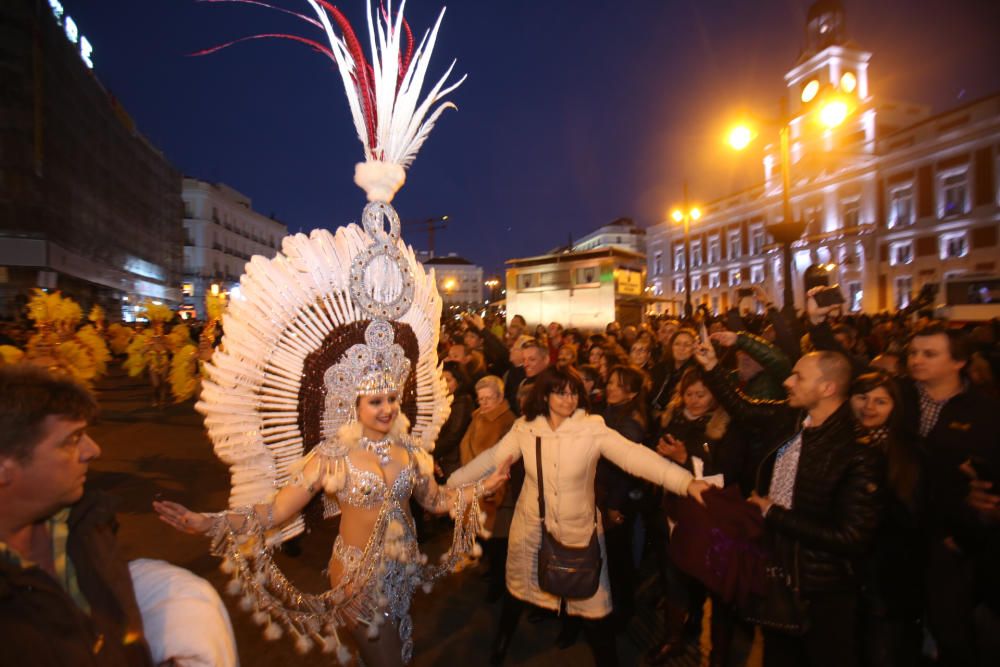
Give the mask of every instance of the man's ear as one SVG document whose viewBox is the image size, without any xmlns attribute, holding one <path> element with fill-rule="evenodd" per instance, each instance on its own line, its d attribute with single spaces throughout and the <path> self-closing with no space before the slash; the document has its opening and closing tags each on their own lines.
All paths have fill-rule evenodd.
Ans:
<svg viewBox="0 0 1000 667">
<path fill-rule="evenodd" d="M 14 459 L 8 457 L 6 458 L 0 458 L 0 486 L 5 486 L 13 482 L 15 469 L 17 465 Z"/>
</svg>

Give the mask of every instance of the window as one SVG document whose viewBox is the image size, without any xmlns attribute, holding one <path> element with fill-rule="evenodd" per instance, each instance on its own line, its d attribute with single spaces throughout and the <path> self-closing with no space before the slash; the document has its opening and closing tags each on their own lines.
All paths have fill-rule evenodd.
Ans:
<svg viewBox="0 0 1000 667">
<path fill-rule="evenodd" d="M 713 296 L 711 299 L 711 310 L 713 314 L 718 314 L 719 311 L 720 299 L 718 296 Z"/>
<path fill-rule="evenodd" d="M 911 263 L 913 259 L 913 246 L 911 241 L 890 244 L 889 260 L 891 266 L 903 265 Z"/>
<path fill-rule="evenodd" d="M 741 231 L 738 229 L 728 231 L 727 244 L 727 249 L 728 259 L 730 260 L 739 259 L 741 252 Z"/>
<path fill-rule="evenodd" d="M 912 187 L 908 186 L 894 190 L 890 193 L 890 204 L 888 220 L 888 228 L 910 225 L 913 223 L 913 191 Z"/>
<path fill-rule="evenodd" d="M 576 284 L 588 284 L 598 282 L 598 274 L 597 267 L 585 267 L 576 269 Z"/>
<path fill-rule="evenodd" d="M 692 287 L 692 291 L 696 291 L 701 289 L 701 278 L 700 274 L 695 276 L 692 276 L 691 281 Z"/>
<path fill-rule="evenodd" d="M 942 217 L 946 217 L 964 214 L 967 209 L 967 177 L 965 172 L 945 176 L 942 182 L 942 194 L 943 204 Z"/>
<path fill-rule="evenodd" d="M 814 203 L 803 208 L 802 218 L 806 225 L 806 228 L 809 233 L 815 233 L 822 229 L 821 221 L 822 217 L 822 203 Z M 827 229 L 822 231 L 831 231 Z"/>
<path fill-rule="evenodd" d="M 765 236 L 763 228 L 758 228 L 751 231 L 751 240 L 750 255 L 757 255 L 762 254 L 765 243 Z"/>
<path fill-rule="evenodd" d="M 730 287 L 738 286 L 741 282 L 741 271 L 737 269 L 729 271 L 729 279 L 728 283 Z"/>
<path fill-rule="evenodd" d="M 895 279 L 895 302 L 897 310 L 907 307 L 910 302 L 910 297 L 912 289 L 912 278 L 909 276 L 900 276 Z"/>
<path fill-rule="evenodd" d="M 851 312 L 860 312 L 862 307 L 863 292 L 861 283 L 856 281 L 848 282 L 848 307 Z"/>
<path fill-rule="evenodd" d="M 518 275 L 517 281 L 519 289 L 526 289 L 531 288 L 537 286 L 535 280 L 536 274 L 532 273 Z"/>
<path fill-rule="evenodd" d="M 964 257 L 968 252 L 968 247 L 967 236 L 963 231 L 959 233 L 943 234 L 940 239 L 940 258 L 944 260 Z"/>
<path fill-rule="evenodd" d="M 684 247 L 682 243 L 678 243 L 675 247 L 674 254 L 674 271 L 683 271 L 685 268 L 685 264 Z"/>
<path fill-rule="evenodd" d="M 709 288 L 712 289 L 720 287 L 720 275 L 718 272 L 714 272 L 709 275 Z"/>
<path fill-rule="evenodd" d="M 751 267 L 750 279 L 751 283 L 756 284 L 760 284 L 764 282 L 764 270 L 762 265 L 759 265 Z"/>
<path fill-rule="evenodd" d="M 703 263 L 702 259 L 701 240 L 691 241 L 691 267 L 694 268 L 700 267 Z"/>
<path fill-rule="evenodd" d="M 684 279 L 676 279 L 674 282 L 674 292 L 679 294 L 684 292 Z"/>
<path fill-rule="evenodd" d="M 843 229 L 850 229 L 856 227 L 860 224 L 860 201 L 856 199 L 855 200 L 843 202 Z"/>
<path fill-rule="evenodd" d="M 709 238 L 708 242 L 707 259 L 707 263 L 711 264 L 720 261 L 721 257 L 721 242 L 719 236 L 714 236 Z"/>
<path fill-rule="evenodd" d="M 658 275 L 662 274 L 663 265 L 662 260 L 662 252 L 658 252 L 654 254 L 654 265 L 653 269 L 654 275 Z"/>
<path fill-rule="evenodd" d="M 192 282 L 184 282 L 182 285 L 182 294 L 187 297 L 193 296 L 194 290 L 194 286 Z"/>
</svg>

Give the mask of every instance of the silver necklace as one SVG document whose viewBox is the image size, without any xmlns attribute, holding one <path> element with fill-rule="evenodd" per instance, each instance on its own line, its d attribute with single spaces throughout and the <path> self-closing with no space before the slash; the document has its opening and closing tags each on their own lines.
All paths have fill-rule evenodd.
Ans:
<svg viewBox="0 0 1000 667">
<path fill-rule="evenodd" d="M 372 440 L 365 436 L 362 436 L 360 441 L 361 447 L 377 456 L 381 465 L 386 465 L 391 461 L 390 452 L 391 444 L 391 438 L 387 437 L 379 441 Z"/>
</svg>

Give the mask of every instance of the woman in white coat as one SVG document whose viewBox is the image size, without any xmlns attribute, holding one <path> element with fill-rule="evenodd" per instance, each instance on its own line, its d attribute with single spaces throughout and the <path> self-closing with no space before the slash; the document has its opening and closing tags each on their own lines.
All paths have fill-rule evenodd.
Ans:
<svg viewBox="0 0 1000 667">
<path fill-rule="evenodd" d="M 537 574 L 537 554 L 541 541 L 535 444 L 538 436 L 541 440 L 547 530 L 561 543 L 576 547 L 588 545 L 594 528 L 595 509 L 594 484 L 597 462 L 603 456 L 626 472 L 664 487 L 668 492 L 700 498 L 706 484 L 692 479 L 692 474 L 607 427 L 600 416 L 588 415 L 580 406 L 586 395 L 580 376 L 574 370 L 549 368 L 537 377 L 525 406 L 524 414 L 500 442 L 451 475 L 449 485 L 480 479 L 505 460 L 524 458 L 525 478 L 510 528 L 509 551 L 506 570 L 508 594 L 505 598 L 498 634 L 493 645 L 491 664 L 502 663 L 525 602 L 549 610 L 559 611 L 563 600 L 540 589 Z M 590 598 L 565 600 L 566 613 L 584 618 L 585 635 L 598 665 L 617 665 L 613 630 L 607 622 L 612 606 L 601 520 L 596 522 L 603 559 L 599 590 Z"/>
</svg>

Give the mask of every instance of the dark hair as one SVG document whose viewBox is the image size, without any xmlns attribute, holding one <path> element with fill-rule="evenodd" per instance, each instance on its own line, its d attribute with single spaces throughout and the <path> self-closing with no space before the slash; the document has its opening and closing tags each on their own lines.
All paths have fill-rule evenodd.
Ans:
<svg viewBox="0 0 1000 667">
<path fill-rule="evenodd" d="M 916 491 L 920 475 L 920 462 L 917 456 L 908 446 L 903 436 L 903 401 L 900 387 L 896 379 L 884 371 L 877 370 L 859 375 L 850 386 L 850 396 L 868 393 L 878 388 L 884 388 L 893 402 L 893 407 L 886 423 L 888 430 L 884 453 L 886 457 L 889 485 L 901 501 L 912 508 L 915 504 Z"/>
<path fill-rule="evenodd" d="M 601 383 L 600 374 L 596 366 L 588 364 L 577 366 L 576 369 L 583 379 L 592 381 L 599 386 Z"/>
<path fill-rule="evenodd" d="M 42 423 L 48 416 L 56 416 L 71 420 L 90 421 L 97 412 L 97 403 L 88 389 L 68 378 L 55 375 L 41 367 L 22 363 L 0 366 L 0 457 L 9 457 L 21 462 L 29 460 L 42 435 Z"/>
<path fill-rule="evenodd" d="M 580 374 L 572 368 L 563 368 L 549 367 L 538 375 L 532 385 L 531 392 L 525 403 L 523 412 L 527 421 L 531 421 L 540 416 L 549 417 L 549 394 L 561 392 L 567 389 L 576 393 L 579 400 L 578 406 L 586 410 L 589 406 L 587 394 Z"/>
<path fill-rule="evenodd" d="M 956 361 L 968 362 L 971 358 L 972 348 L 966 333 L 960 330 L 948 328 L 942 321 L 933 321 L 915 331 L 910 340 L 917 337 L 922 337 L 940 335 L 944 335 L 948 342 L 949 353 L 952 359 Z"/>
<path fill-rule="evenodd" d="M 456 389 L 456 393 L 464 392 L 468 392 L 470 382 L 468 374 L 462 364 L 453 360 L 443 362 L 443 371 L 448 372 L 454 377 L 458 385 Z"/>
<path fill-rule="evenodd" d="M 609 381 L 612 376 L 617 374 L 624 390 L 635 395 L 623 404 L 617 407 L 634 417 L 645 428 L 648 422 L 646 412 L 647 401 L 645 388 L 647 377 L 643 372 L 633 367 L 625 365 L 618 365 L 611 368 L 608 373 Z"/>
</svg>

